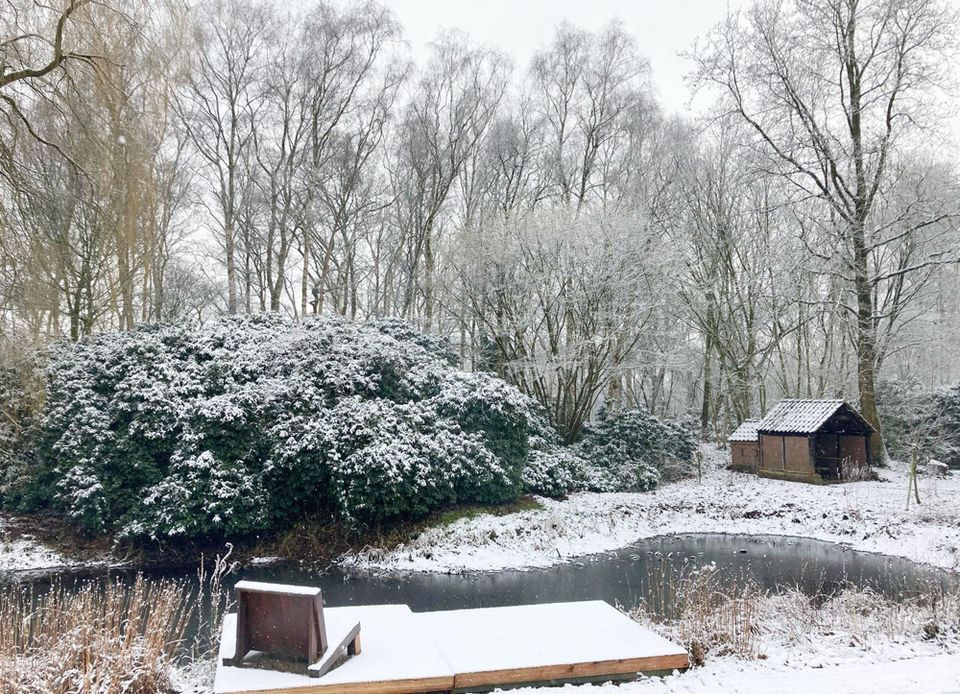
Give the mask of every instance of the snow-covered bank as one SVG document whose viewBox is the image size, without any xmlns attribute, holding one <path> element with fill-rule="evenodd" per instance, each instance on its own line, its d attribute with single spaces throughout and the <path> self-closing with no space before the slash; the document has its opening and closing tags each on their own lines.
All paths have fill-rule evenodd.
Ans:
<svg viewBox="0 0 960 694">
<path fill-rule="evenodd" d="M 47 570 L 57 568 L 70 566 L 74 563 L 54 550 L 42 544 L 29 535 L 22 535 L 14 537 L 4 518 L 0 515 L 0 572 Z"/>
<path fill-rule="evenodd" d="M 873 551 L 956 570 L 960 565 L 960 474 L 943 479 L 920 479 L 921 505 L 905 510 L 907 480 L 905 467 L 898 465 L 878 471 L 882 480 L 821 486 L 767 479 L 726 470 L 727 453 L 706 445 L 702 480 L 688 480 L 666 485 L 651 493 L 577 494 L 564 501 L 542 499 L 543 508 L 499 517 L 485 515 L 426 530 L 414 540 L 388 552 L 368 551 L 343 557 L 344 565 L 364 570 L 449 572 L 550 566 L 578 556 L 618 549 L 643 538 L 666 534 L 705 532 L 790 535 L 843 543 L 857 550 Z"/>
</svg>

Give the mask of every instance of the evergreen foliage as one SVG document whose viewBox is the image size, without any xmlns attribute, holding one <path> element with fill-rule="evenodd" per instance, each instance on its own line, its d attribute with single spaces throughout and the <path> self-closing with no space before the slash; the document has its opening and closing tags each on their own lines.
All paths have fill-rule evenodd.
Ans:
<svg viewBox="0 0 960 694">
<path fill-rule="evenodd" d="M 312 319 L 296 325 L 274 315 L 231 318 L 203 328 L 144 327 L 128 333 L 104 335 L 51 347 L 45 371 L 47 399 L 27 492 L 16 497 L 20 505 L 58 508 L 90 532 L 115 531 L 132 536 L 189 537 L 236 534 L 289 525 L 305 513 L 326 511 L 349 521 L 366 523 L 423 514 L 448 504 L 501 502 L 519 496 L 532 414 L 529 400 L 513 387 L 488 374 L 467 374 L 454 368 L 455 357 L 446 343 L 392 320 L 360 325 L 336 319 Z"/>
</svg>

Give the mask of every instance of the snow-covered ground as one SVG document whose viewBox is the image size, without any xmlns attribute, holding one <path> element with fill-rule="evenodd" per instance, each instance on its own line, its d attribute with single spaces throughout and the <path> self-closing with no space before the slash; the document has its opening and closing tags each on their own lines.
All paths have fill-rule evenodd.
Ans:
<svg viewBox="0 0 960 694">
<path fill-rule="evenodd" d="M 54 550 L 41 544 L 28 535 L 13 537 L 2 516 L 0 516 L 0 572 L 43 570 L 68 566 L 73 563 Z"/>
<path fill-rule="evenodd" d="M 641 539 L 658 535 L 701 532 L 790 535 L 843 543 L 855 549 L 892 555 L 955 570 L 960 564 L 960 473 L 943 479 L 920 478 L 921 506 L 913 501 L 906 511 L 907 471 L 901 463 L 879 471 L 882 480 L 822 486 L 767 479 L 726 470 L 728 453 L 706 445 L 702 479 L 668 484 L 650 493 L 576 494 L 564 501 L 542 499 L 543 508 L 499 517 L 484 515 L 425 530 L 416 539 L 388 552 L 368 551 L 343 557 L 343 564 L 363 570 L 457 572 L 554 565 L 578 556 L 618 549 Z"/>
<path fill-rule="evenodd" d="M 480 516 L 424 531 L 414 540 L 389 552 L 367 551 L 342 558 L 342 563 L 364 570 L 465 571 L 553 565 L 581 555 L 619 549 L 647 536 L 696 532 L 720 532 L 792 535 L 844 543 L 856 549 L 894 555 L 947 568 L 960 569 L 960 476 L 920 480 L 921 503 L 906 510 L 907 480 L 903 465 L 880 471 L 881 481 L 821 486 L 770 480 L 726 470 L 727 454 L 706 446 L 703 478 L 665 485 L 651 494 L 578 494 L 564 501 L 542 499 L 543 509 L 500 516 Z M 821 690 L 843 694 L 960 692 L 960 635 L 954 631 L 926 640 L 916 623 L 883 636 L 868 624 L 854 631 L 827 619 L 812 631 L 786 616 L 775 623 L 796 629 L 792 635 L 779 632 L 760 647 L 763 659 L 708 655 L 704 666 L 663 678 L 648 678 L 634 683 L 569 686 L 556 690 L 588 694 L 695 694 L 720 691 L 743 694 L 775 691 L 786 694 Z M 69 564 L 68 560 L 25 536 L 14 538 L 6 532 L 0 516 L 0 571 L 34 569 Z M 203 663 L 177 674 L 182 692 L 209 692 L 211 664 Z M 545 691 L 523 688 L 522 694 Z"/>
<path fill-rule="evenodd" d="M 414 540 L 389 552 L 368 551 L 342 558 L 345 565 L 368 570 L 449 572 L 549 566 L 583 555 L 619 549 L 645 537 L 696 532 L 791 535 L 843 543 L 855 549 L 892 555 L 951 569 L 960 569 L 960 474 L 943 479 L 920 478 L 921 504 L 906 509 L 907 471 L 901 463 L 879 471 L 880 481 L 821 486 L 766 479 L 726 470 L 728 453 L 706 445 L 702 479 L 665 485 L 651 494 L 577 494 L 564 501 L 542 499 L 543 509 L 497 517 L 481 516 L 427 530 Z M 867 630 L 857 634 L 825 624 L 821 630 L 773 640 L 763 645 L 763 660 L 711 655 L 703 666 L 686 672 L 619 685 L 569 685 L 559 690 L 590 694 L 694 694 L 723 691 L 733 694 L 830 692 L 840 694 L 960 693 L 960 634 L 925 641 L 916 628 L 892 638 Z M 518 693 L 531 694 L 545 690 L 521 689 Z"/>
</svg>

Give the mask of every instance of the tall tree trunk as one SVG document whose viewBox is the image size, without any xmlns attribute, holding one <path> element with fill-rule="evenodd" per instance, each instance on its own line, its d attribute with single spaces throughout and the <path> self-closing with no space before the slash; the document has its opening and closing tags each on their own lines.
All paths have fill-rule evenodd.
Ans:
<svg viewBox="0 0 960 694">
<path fill-rule="evenodd" d="M 875 383 L 877 358 L 872 289 L 868 276 L 868 256 L 865 243 L 864 225 L 863 221 L 856 221 L 852 226 L 852 237 L 854 248 L 855 272 L 855 287 L 857 299 L 857 327 L 856 338 L 858 385 L 861 413 L 877 432 L 871 438 L 871 459 L 876 463 L 884 460 L 884 449 L 881 424 L 877 408 Z"/>
<path fill-rule="evenodd" d="M 433 324 L 433 318 L 435 258 L 432 241 L 432 228 L 427 228 L 424 247 L 425 272 L 424 283 L 424 330 L 428 332 L 432 330 Z"/>
<path fill-rule="evenodd" d="M 235 254 L 234 222 L 232 211 L 228 210 L 225 215 L 224 237 L 226 261 L 226 268 L 228 292 L 228 313 L 233 314 L 237 313 L 238 302 L 237 302 L 236 279 Z"/>
</svg>

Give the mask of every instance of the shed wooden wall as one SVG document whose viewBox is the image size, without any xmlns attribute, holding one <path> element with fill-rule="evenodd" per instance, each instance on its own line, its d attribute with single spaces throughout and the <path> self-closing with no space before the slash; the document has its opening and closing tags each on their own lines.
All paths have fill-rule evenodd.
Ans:
<svg viewBox="0 0 960 694">
<path fill-rule="evenodd" d="M 759 460 L 759 446 L 758 442 L 742 442 L 737 441 L 730 442 L 731 454 L 731 467 L 736 470 L 752 472 L 756 471 Z"/>
<path fill-rule="evenodd" d="M 810 447 L 810 440 L 807 435 L 760 434 L 760 448 L 761 456 L 758 468 L 758 472 L 762 473 L 766 472 L 773 476 L 797 479 L 812 479 L 816 478 Z"/>
<path fill-rule="evenodd" d="M 863 468 L 867 466 L 868 462 L 867 451 L 867 437 L 858 435 L 840 436 L 840 458 L 850 458 L 852 463 L 857 467 Z"/>
<path fill-rule="evenodd" d="M 760 468 L 773 471 L 781 471 L 784 469 L 783 446 L 783 437 L 778 435 L 772 435 L 760 434 L 760 441 L 761 457 L 760 464 Z"/>
<path fill-rule="evenodd" d="M 810 439 L 806 436 L 784 436 L 785 459 L 784 468 L 786 471 L 800 475 L 813 474 L 814 470 L 810 453 Z"/>
</svg>

